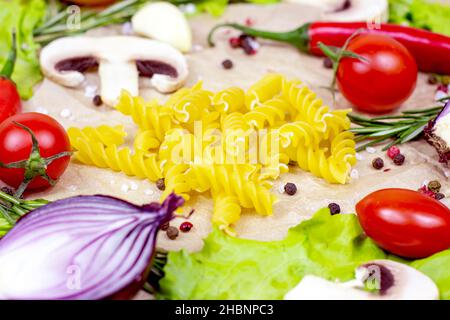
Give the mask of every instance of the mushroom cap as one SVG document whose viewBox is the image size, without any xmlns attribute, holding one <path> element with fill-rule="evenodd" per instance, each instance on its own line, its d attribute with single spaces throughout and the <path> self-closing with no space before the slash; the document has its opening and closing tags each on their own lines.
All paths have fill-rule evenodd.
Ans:
<svg viewBox="0 0 450 320">
<path fill-rule="evenodd" d="M 383 294 L 367 291 L 364 287 L 364 283 L 357 279 L 345 283 L 333 282 L 316 276 L 310 275 L 305 276 L 299 284 L 285 295 L 285 300 L 434 300 L 439 299 L 439 291 L 435 283 L 427 276 L 415 269 L 404 264 L 389 260 L 373 260 L 364 265 L 380 265 L 386 267 L 392 274 L 394 278 L 393 285 L 386 290 Z M 361 272 L 361 267 L 357 269 L 357 274 Z"/>
<path fill-rule="evenodd" d="M 68 68 L 64 70 L 58 70 L 58 63 L 82 58 L 94 59 L 98 63 L 102 87 L 102 99 L 108 104 L 113 104 L 115 99 L 120 95 L 120 89 L 127 89 L 133 94 L 138 94 L 138 69 L 136 65 L 136 61 L 150 61 L 170 65 L 176 72 L 175 76 L 156 72 L 151 76 L 150 84 L 162 93 L 172 92 L 183 86 L 188 76 L 188 66 L 185 58 L 178 50 L 167 44 L 159 41 L 133 36 L 119 36 L 97 37 L 78 36 L 61 38 L 52 42 L 41 51 L 40 62 L 42 71 L 46 77 L 62 85 L 69 87 L 77 87 L 84 81 L 85 77 L 82 72 Z"/>
</svg>

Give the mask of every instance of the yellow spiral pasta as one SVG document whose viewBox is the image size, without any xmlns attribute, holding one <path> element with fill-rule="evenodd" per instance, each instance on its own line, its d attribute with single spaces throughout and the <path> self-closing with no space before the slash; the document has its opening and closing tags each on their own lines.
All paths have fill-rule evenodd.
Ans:
<svg viewBox="0 0 450 320">
<path fill-rule="evenodd" d="M 238 87 L 232 87 L 227 89 L 220 91 L 215 94 L 212 99 L 212 105 L 215 110 L 222 113 L 242 112 L 245 111 L 245 91 Z"/>
<path fill-rule="evenodd" d="M 127 91 L 123 91 L 120 97 L 118 104 L 116 105 L 116 109 L 125 115 L 131 116 L 134 121 L 142 131 L 150 130 L 154 132 L 154 136 L 160 141 L 164 140 L 165 133 L 173 127 L 175 127 L 171 119 L 171 114 L 170 110 L 160 105 L 155 100 L 147 103 L 140 97 L 132 97 Z"/>
<path fill-rule="evenodd" d="M 352 133 L 348 132 L 342 132 L 331 142 L 330 151 L 325 148 L 313 148 L 300 145 L 294 150 L 292 150 L 291 159 L 297 162 L 300 168 L 304 170 L 309 171 L 316 176 L 322 177 L 327 181 L 331 183 L 339 183 L 343 184 L 347 181 L 351 166 L 355 164 L 356 160 L 355 155 L 355 144 Z"/>
<path fill-rule="evenodd" d="M 127 135 L 122 125 L 115 126 L 113 127 L 105 125 L 102 125 L 97 127 L 85 127 L 81 129 L 73 127 L 69 128 L 67 132 L 72 145 L 76 143 L 79 138 L 87 140 L 95 141 L 100 142 L 104 145 L 108 146 L 111 145 L 119 145 L 123 144 L 126 136 Z"/>
<path fill-rule="evenodd" d="M 276 198 L 271 192 L 274 180 L 290 170 L 288 164 L 295 163 L 301 168 L 331 183 L 346 183 L 352 166 L 356 163 L 354 135 L 349 132 L 350 122 L 347 115 L 350 110 L 330 110 L 315 93 L 299 80 L 288 80 L 278 74 L 269 74 L 245 91 L 237 87 L 231 87 L 215 93 L 204 89 L 201 81 L 191 88 L 184 88 L 176 92 L 162 105 L 155 100 L 148 102 L 123 92 L 115 109 L 130 117 L 140 129 L 134 138 L 133 151 L 128 148 L 118 148 L 124 141 L 126 134 L 122 127 L 101 126 L 97 128 L 68 129 L 76 159 L 83 163 L 124 173 L 153 181 L 164 177 L 165 187 L 162 200 L 173 191 L 188 200 L 193 193 L 209 193 L 215 202 L 211 220 L 227 233 L 234 235 L 233 226 L 239 219 L 243 208 L 253 209 L 260 215 L 270 215 Z"/>
<path fill-rule="evenodd" d="M 256 106 L 269 100 L 279 95 L 282 88 L 282 84 L 284 80 L 283 76 L 278 74 L 268 74 L 256 83 L 250 87 L 246 94 L 245 101 L 246 106 L 248 110 L 253 110 Z"/>
<path fill-rule="evenodd" d="M 152 181 L 155 181 L 163 177 L 157 158 L 156 154 L 144 154 L 140 152 L 131 153 L 129 148 L 118 149 L 116 145 L 106 146 L 98 142 L 93 142 L 85 139 L 79 138 L 74 145 L 76 149 L 75 156 L 76 159 L 85 164 L 89 164 L 101 168 L 108 168 L 117 171 L 123 172 L 128 175 L 142 178 L 146 178 Z"/>
</svg>

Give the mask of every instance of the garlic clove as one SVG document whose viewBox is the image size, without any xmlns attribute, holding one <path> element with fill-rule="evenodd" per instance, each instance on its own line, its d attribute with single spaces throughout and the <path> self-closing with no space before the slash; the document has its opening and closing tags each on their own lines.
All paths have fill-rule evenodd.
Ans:
<svg viewBox="0 0 450 320">
<path fill-rule="evenodd" d="M 175 5 L 165 2 L 155 2 L 147 5 L 142 8 L 132 17 L 132 24 L 134 32 L 140 35 L 155 39 L 169 44 L 183 52 L 187 52 L 191 50 L 192 44 L 192 36 L 190 27 L 184 15 Z"/>
</svg>

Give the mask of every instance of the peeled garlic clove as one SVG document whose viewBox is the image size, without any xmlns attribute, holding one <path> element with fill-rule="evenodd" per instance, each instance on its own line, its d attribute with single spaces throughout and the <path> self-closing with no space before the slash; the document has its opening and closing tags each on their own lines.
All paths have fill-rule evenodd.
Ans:
<svg viewBox="0 0 450 320">
<path fill-rule="evenodd" d="M 183 52 L 187 52 L 191 50 L 192 44 L 192 36 L 190 27 L 184 15 L 175 5 L 165 2 L 154 2 L 145 6 L 136 13 L 132 18 L 132 25 L 134 32 L 140 35 L 155 39 L 169 44 Z"/>
</svg>

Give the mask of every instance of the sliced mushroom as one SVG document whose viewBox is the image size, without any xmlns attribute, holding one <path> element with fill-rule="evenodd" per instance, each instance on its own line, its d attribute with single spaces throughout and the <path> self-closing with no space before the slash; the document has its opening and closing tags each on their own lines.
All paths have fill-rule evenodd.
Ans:
<svg viewBox="0 0 450 320">
<path fill-rule="evenodd" d="M 167 44 L 158 41 L 129 36 L 114 36 L 94 38 L 95 37 L 78 36 L 80 37 L 71 37 L 61 38 L 52 42 L 41 51 L 40 60 L 41 68 L 45 76 L 62 85 L 69 87 L 77 87 L 84 81 L 85 77 L 83 73 L 89 69 L 98 67 L 101 84 L 101 99 L 106 104 L 112 106 L 116 103 L 122 89 L 129 91 L 132 95 L 139 95 L 139 76 L 149 77 L 151 85 L 163 93 L 170 93 L 180 88 L 186 81 L 188 74 L 188 66 L 185 58 L 178 50 Z"/>
<path fill-rule="evenodd" d="M 306 4 L 312 5 L 321 9 L 323 11 L 320 20 L 344 22 L 362 21 L 375 22 L 386 22 L 388 18 L 388 0 L 318 0 L 314 1 L 306 0 L 285 0 L 288 2 Z"/>
<path fill-rule="evenodd" d="M 404 264 L 388 260 L 375 260 L 357 268 L 355 274 L 357 279 L 342 283 L 329 281 L 322 278 L 310 275 L 305 276 L 298 285 L 285 295 L 285 300 L 397 300 L 435 300 L 439 299 L 439 292 L 437 287 L 431 279 L 419 271 Z"/>
<path fill-rule="evenodd" d="M 192 36 L 190 27 L 183 13 L 179 10 L 177 6 L 167 2 L 154 2 L 146 5 L 137 12 L 132 18 L 133 31 L 137 34 L 168 43 L 183 52 L 189 52 L 192 46 Z"/>
</svg>

